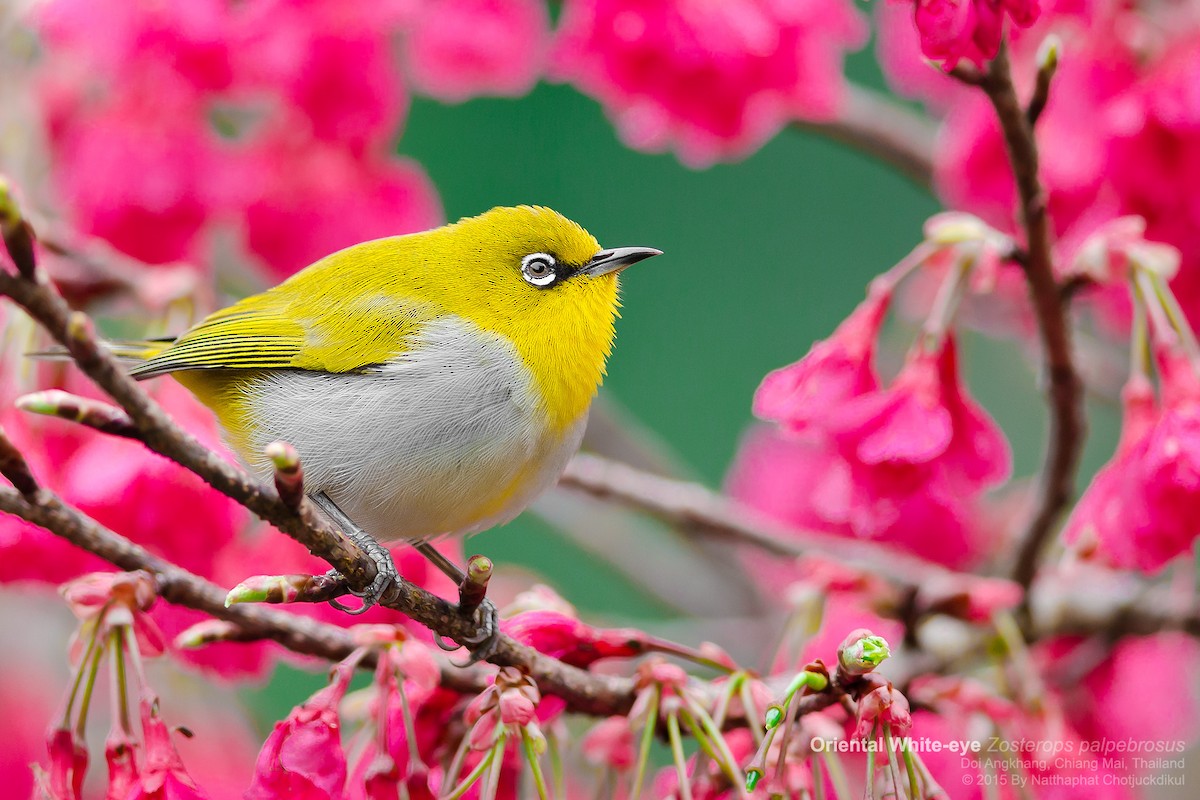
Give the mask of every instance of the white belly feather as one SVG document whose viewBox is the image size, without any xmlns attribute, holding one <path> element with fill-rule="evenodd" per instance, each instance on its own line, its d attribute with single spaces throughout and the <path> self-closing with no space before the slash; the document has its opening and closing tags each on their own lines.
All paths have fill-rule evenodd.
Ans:
<svg viewBox="0 0 1200 800">
<path fill-rule="evenodd" d="M 276 439 L 292 443 L 301 454 L 308 492 L 324 491 L 364 530 L 382 540 L 477 532 L 512 519 L 557 478 L 580 443 L 587 414 L 564 433 L 547 432 L 532 379 L 509 342 L 458 317 L 444 317 L 423 326 L 418 345 L 371 374 L 334 374 L 279 370 L 249 387 L 254 426 L 253 453 Z M 269 480 L 269 461 L 251 465 Z"/>
</svg>

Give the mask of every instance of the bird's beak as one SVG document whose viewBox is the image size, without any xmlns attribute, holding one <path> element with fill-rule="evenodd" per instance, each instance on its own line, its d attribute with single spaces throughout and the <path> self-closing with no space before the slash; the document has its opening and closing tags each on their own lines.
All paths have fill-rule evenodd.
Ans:
<svg viewBox="0 0 1200 800">
<path fill-rule="evenodd" d="M 621 247 L 601 250 L 579 271 L 583 274 L 595 277 L 611 273 L 618 272 L 635 263 L 654 256 L 661 255 L 662 251 L 653 248 L 639 247 Z"/>
</svg>

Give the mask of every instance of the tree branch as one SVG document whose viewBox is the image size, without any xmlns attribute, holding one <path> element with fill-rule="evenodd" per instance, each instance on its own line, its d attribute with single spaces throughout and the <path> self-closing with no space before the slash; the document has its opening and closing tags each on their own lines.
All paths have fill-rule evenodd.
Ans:
<svg viewBox="0 0 1200 800">
<path fill-rule="evenodd" d="M 665 522 L 704 534 L 751 546 L 771 554 L 792 558 L 809 555 L 818 555 L 837 559 L 906 586 L 919 586 L 934 579 L 954 578 L 968 581 L 978 576 L 957 572 L 875 542 L 865 542 L 813 531 L 803 530 L 775 522 L 759 512 L 695 483 L 666 478 L 624 464 L 588 454 L 579 454 L 569 464 L 558 485 L 604 499 L 615 500 L 629 507 L 645 512 Z"/>
<path fill-rule="evenodd" d="M 922 188 L 931 190 L 933 175 L 933 153 L 937 125 L 922 113 L 912 110 L 883 94 L 864 87 L 849 84 L 837 116 L 833 120 L 818 122 L 800 121 L 794 124 L 798 128 L 819 133 L 879 159 L 892 166 Z"/>
<path fill-rule="evenodd" d="M 340 662 L 359 646 L 347 630 L 261 605 L 244 604 L 225 607 L 226 590 L 159 557 L 105 527 L 63 501 L 49 490 L 41 489 L 28 499 L 16 491 L 0 486 L 0 510 L 40 526 L 124 570 L 145 570 L 155 577 L 160 596 L 168 602 L 192 608 L 237 625 L 247 639 L 270 639 L 297 653 Z M 625 713 L 633 701 L 633 684 L 628 678 L 594 675 L 560 663 L 504 637 L 498 655 L 506 665 L 519 666 L 533 676 L 546 691 L 562 697 L 573 711 L 602 716 Z M 443 685 L 467 692 L 480 692 L 486 684 L 480 670 L 456 668 L 442 670 Z M 370 658 L 361 665 L 366 668 L 373 666 Z"/>
<path fill-rule="evenodd" d="M 1051 235 L 1045 192 L 1039 178 L 1039 155 L 1028 111 L 1021 106 L 1013 82 L 1007 46 L 1003 44 L 979 84 L 990 100 L 1000 122 L 1018 190 L 1028 258 L 1024 266 L 1044 352 L 1050 410 L 1048 441 L 1040 474 L 1035 511 L 1021 537 L 1012 575 L 1024 588 L 1032 585 L 1042 552 L 1059 519 L 1074 495 L 1074 484 L 1085 433 L 1082 385 L 1074 365 L 1066 303 L 1054 276 L 1051 246 Z"/>
</svg>

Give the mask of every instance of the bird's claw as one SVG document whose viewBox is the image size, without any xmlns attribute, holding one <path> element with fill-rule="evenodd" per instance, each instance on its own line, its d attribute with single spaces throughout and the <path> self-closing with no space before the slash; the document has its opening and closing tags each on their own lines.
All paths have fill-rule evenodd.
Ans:
<svg viewBox="0 0 1200 800">
<path fill-rule="evenodd" d="M 479 620 L 479 625 L 475 633 L 462 639 L 461 646 L 468 647 L 469 657 L 464 663 L 455 663 L 456 667 L 464 668 L 488 659 L 496 650 L 500 638 L 499 616 L 497 608 L 490 600 L 485 598 L 475 610 L 475 614 Z M 445 641 L 442 636 L 434 638 L 439 647 L 448 651 L 456 650 L 461 645 L 452 641 Z"/>
<path fill-rule="evenodd" d="M 350 615 L 361 615 L 380 603 L 399 580 L 399 574 L 391 557 L 387 550 L 381 547 L 377 550 L 367 550 L 376 566 L 376 575 L 373 581 L 365 590 L 359 591 L 351 589 L 352 594 L 362 599 L 362 604 L 356 608 L 348 607 L 337 599 L 328 600 L 331 606 Z M 345 578 L 336 570 L 330 570 L 326 576 L 337 580 Z"/>
</svg>

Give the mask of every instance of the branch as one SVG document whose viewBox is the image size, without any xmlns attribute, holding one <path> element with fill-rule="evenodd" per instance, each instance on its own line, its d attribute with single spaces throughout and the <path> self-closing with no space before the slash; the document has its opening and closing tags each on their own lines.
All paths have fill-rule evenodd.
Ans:
<svg viewBox="0 0 1200 800">
<path fill-rule="evenodd" d="M 145 570 L 155 577 L 160 597 L 169 602 L 192 608 L 237 625 L 244 640 L 273 640 L 294 652 L 338 662 L 359 647 L 351 634 L 342 628 L 259 605 L 225 605 L 226 590 L 163 559 L 105 527 L 43 488 L 30 499 L 11 489 L 0 487 L 0 510 L 40 526 L 124 570 Z M 505 638 L 501 648 L 511 665 L 527 669 L 547 690 L 564 698 L 573 711 L 603 716 L 626 713 L 633 699 L 633 682 L 621 677 L 594 675 L 561 663 Z M 486 686 L 483 674 L 475 668 L 455 668 L 442 670 L 443 685 L 466 692 L 479 692 Z M 373 667 L 370 658 L 362 663 L 363 668 Z"/>
<path fill-rule="evenodd" d="M 770 554 L 793 558 L 812 554 L 835 558 L 906 586 L 919 586 L 934 579 L 954 578 L 969 581 L 977 576 L 957 572 L 875 542 L 865 542 L 813 531 L 802 530 L 771 520 L 759 512 L 695 483 L 666 478 L 624 464 L 588 454 L 579 454 L 569 464 L 558 485 L 604 499 L 610 499 L 646 513 L 670 524 L 759 549 Z"/>
<path fill-rule="evenodd" d="M 933 153 L 937 126 L 930 118 L 901 104 L 879 92 L 848 83 L 846 94 L 836 117 L 826 122 L 798 121 L 795 127 L 820 133 L 890 164 L 916 184 L 927 190 L 931 189 L 933 176 Z"/>
<path fill-rule="evenodd" d="M 1074 484 L 1085 433 L 1082 384 L 1074 365 L 1066 305 L 1054 274 L 1051 247 L 1051 234 L 1045 192 L 1038 175 L 1038 151 L 1028 111 L 1021 106 L 1014 87 L 1007 46 L 1003 44 L 979 84 L 990 100 L 1000 122 L 1018 190 L 1022 223 L 1025 231 L 1028 258 L 1024 266 L 1044 352 L 1050 410 L 1048 442 L 1040 475 L 1035 512 L 1023 532 L 1012 573 L 1014 580 L 1027 589 L 1033 581 L 1042 552 L 1058 520 L 1074 495 Z"/>
</svg>

